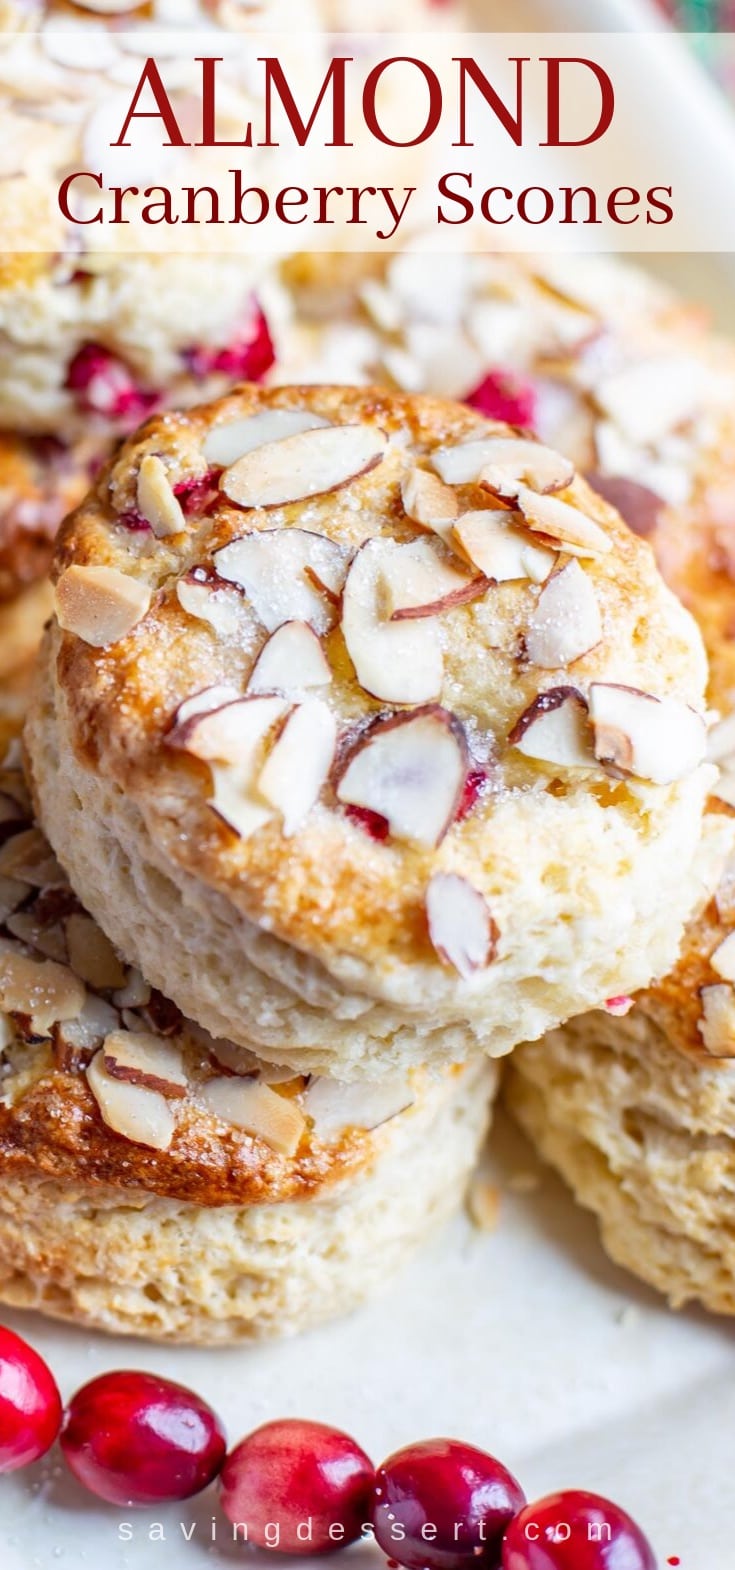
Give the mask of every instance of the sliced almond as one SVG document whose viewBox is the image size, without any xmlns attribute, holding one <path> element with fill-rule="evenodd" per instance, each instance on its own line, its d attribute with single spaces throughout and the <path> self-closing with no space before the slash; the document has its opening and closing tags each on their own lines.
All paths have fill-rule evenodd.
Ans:
<svg viewBox="0 0 735 1570">
<path fill-rule="evenodd" d="M 459 513 L 459 505 L 455 492 L 431 471 L 415 468 L 402 480 L 401 491 L 402 503 L 407 516 L 421 527 L 443 534 L 449 529 Z"/>
<path fill-rule="evenodd" d="M 20 905 L 31 896 L 31 888 L 27 883 L 0 875 L 0 923 L 7 924 Z"/>
<path fill-rule="evenodd" d="M 171 728 L 183 727 L 187 720 L 192 719 L 197 715 L 217 710 L 238 699 L 241 695 L 237 689 L 227 684 L 213 684 L 184 700 L 178 707 L 175 713 Z"/>
<path fill-rule="evenodd" d="M 337 722 L 331 710 L 320 699 L 312 698 L 295 708 L 288 718 L 257 779 L 257 792 L 283 816 L 283 831 L 286 837 L 293 835 L 312 810 L 329 775 L 334 761 L 337 735 Z"/>
<path fill-rule="evenodd" d="M 658 698 L 633 688 L 614 684 L 592 683 L 589 695 L 590 716 L 594 730 L 596 756 L 607 770 L 623 777 L 629 775 L 659 784 L 668 784 L 688 774 L 703 761 L 706 751 L 706 732 L 703 718 L 687 705 L 672 697 Z"/>
<path fill-rule="evenodd" d="M 219 576 L 240 586 L 246 593 L 260 621 L 271 633 L 286 621 L 297 620 L 308 622 L 319 635 L 328 632 L 337 619 L 336 607 L 345 580 L 350 554 L 347 548 L 321 535 L 295 528 L 255 531 L 232 542 L 215 553 L 214 562 Z M 322 583 L 329 594 L 319 588 Z"/>
<path fill-rule="evenodd" d="M 512 518 L 500 511 L 488 509 L 466 512 L 459 517 L 453 527 L 451 537 L 471 563 L 481 571 L 485 577 L 496 583 L 527 579 L 537 583 L 543 582 L 552 570 L 556 557 L 554 552 L 534 543 L 523 529 L 517 527 Z"/>
<path fill-rule="evenodd" d="M 259 446 L 241 458 L 224 473 L 219 486 L 230 499 L 243 508 L 276 507 L 307 499 L 339 489 L 365 474 L 382 460 L 386 447 L 386 439 L 382 431 L 367 426 L 341 425 L 312 429 Z"/>
<path fill-rule="evenodd" d="M 715 1058 L 735 1058 L 735 991 L 731 985 L 724 983 L 719 983 L 700 988 L 703 1016 L 698 1025 L 706 1050 Z"/>
<path fill-rule="evenodd" d="M 723 939 L 711 955 L 710 962 L 712 968 L 726 981 L 735 982 L 735 931 Z"/>
<path fill-rule="evenodd" d="M 175 1120 L 167 1099 L 159 1092 L 142 1085 L 128 1083 L 113 1077 L 106 1068 L 102 1051 L 97 1051 L 87 1070 L 87 1079 L 104 1121 L 114 1132 L 131 1141 L 154 1149 L 165 1150 L 170 1147 L 175 1130 Z"/>
<path fill-rule="evenodd" d="M 482 596 L 490 586 L 483 577 L 470 577 L 440 553 L 441 547 L 427 537 L 399 547 L 400 555 L 389 553 L 381 585 L 383 608 L 392 621 L 419 619 L 434 616 Z"/>
<path fill-rule="evenodd" d="M 69 958 L 64 931 L 61 926 L 40 921 L 32 908 L 16 911 L 8 917 L 5 924 L 8 932 L 20 941 L 35 950 L 40 954 L 61 964 L 66 964 Z"/>
<path fill-rule="evenodd" d="M 107 1036 L 102 1049 L 105 1069 L 112 1078 L 158 1091 L 166 1097 L 179 1098 L 186 1095 L 188 1084 L 181 1050 L 173 1044 L 145 1031 L 133 1033 L 118 1029 Z"/>
<path fill-rule="evenodd" d="M 41 830 L 35 826 L 10 837 L 0 849 L 0 876 L 17 879 L 36 888 L 49 889 L 66 885 L 66 879 L 62 870 Z"/>
<path fill-rule="evenodd" d="M 509 736 L 509 744 L 529 758 L 573 768 L 590 768 L 595 766 L 587 704 L 582 694 L 573 687 L 564 686 L 549 689 L 539 695 L 519 718 Z"/>
<path fill-rule="evenodd" d="M 325 1141 L 333 1140 L 354 1129 L 365 1132 L 373 1130 L 409 1109 L 414 1104 L 415 1096 L 406 1082 L 359 1082 L 346 1084 L 324 1077 L 319 1077 L 311 1080 L 302 1098 L 303 1109 L 313 1122 L 313 1131 L 316 1138 Z"/>
<path fill-rule="evenodd" d="M 63 572 L 55 587 L 54 604 L 59 626 L 94 647 L 104 647 L 126 637 L 148 612 L 152 597 L 150 587 L 114 568 L 101 566 L 82 566 L 72 565 Z"/>
<path fill-rule="evenodd" d="M 357 553 L 345 581 L 342 608 L 342 632 L 359 684 L 372 696 L 394 703 L 421 703 L 440 696 L 443 679 L 443 659 L 438 624 L 435 618 L 392 621 L 386 610 L 385 598 L 389 586 L 409 581 L 413 545 L 402 546 L 389 539 L 377 538 L 368 541 Z"/>
<path fill-rule="evenodd" d="M 29 1015 L 35 1033 L 45 1035 L 56 1022 L 76 1018 L 80 1013 L 86 1000 L 86 990 L 81 980 L 67 967 L 49 960 L 41 960 L 27 956 L 18 950 L 5 950 L 0 953 L 0 1006 L 5 1012 Z"/>
<path fill-rule="evenodd" d="M 444 836 L 456 815 L 468 769 L 468 751 L 463 728 L 453 715 L 434 704 L 413 713 L 378 721 L 357 743 L 336 786 L 336 795 L 343 803 L 368 809 L 387 819 L 392 837 L 408 842 L 436 846 Z"/>
<path fill-rule="evenodd" d="M 113 989 L 121 987 L 125 981 L 125 970 L 107 937 L 92 918 L 86 914 L 76 913 L 66 917 L 65 926 L 69 962 L 74 972 L 95 989 Z"/>
<path fill-rule="evenodd" d="M 295 1156 L 306 1127 L 304 1115 L 294 1101 L 274 1091 L 262 1083 L 230 1076 L 221 1078 L 213 1078 L 200 1087 L 199 1095 L 207 1109 L 222 1121 L 261 1139 L 273 1149 L 284 1156 Z"/>
<path fill-rule="evenodd" d="M 534 532 L 543 534 L 546 539 L 563 545 L 567 553 L 584 557 L 607 554 L 612 548 L 612 542 L 599 525 L 575 507 L 555 496 L 540 496 L 530 489 L 521 487 L 517 493 L 516 504 L 527 527 Z"/>
<path fill-rule="evenodd" d="M 248 692 L 254 694 L 279 692 L 285 693 L 329 685 L 333 677 L 319 638 L 310 625 L 303 621 L 289 621 L 283 623 L 270 637 L 261 651 L 248 682 Z"/>
<path fill-rule="evenodd" d="M 654 443 L 696 415 L 707 395 L 709 372 L 704 360 L 678 355 L 668 355 L 631 363 L 598 382 L 593 389 L 596 403 L 638 447 Z"/>
<path fill-rule="evenodd" d="M 243 626 L 243 606 L 239 594 L 218 578 L 208 575 L 204 569 L 194 568 L 178 581 L 176 589 L 177 599 L 186 613 L 209 624 L 218 636 L 227 637 L 237 633 Z"/>
<path fill-rule="evenodd" d="M 214 789 L 209 803 L 241 838 L 247 838 L 274 816 L 274 809 L 255 792 L 254 786 L 262 765 L 267 737 L 288 709 L 285 701 L 277 697 L 256 696 L 242 699 L 218 709 L 199 714 L 174 727 L 167 738 L 169 743 L 210 764 Z"/>
<path fill-rule="evenodd" d="M 554 669 L 571 664 L 594 648 L 602 639 L 602 620 L 593 584 L 575 559 L 550 576 L 542 589 L 536 606 L 529 620 L 524 639 L 526 657 L 531 664 L 547 669 Z"/>
<path fill-rule="evenodd" d="M 499 933 L 484 896 L 463 877 L 454 873 L 437 872 L 431 877 L 426 894 L 426 911 L 431 942 L 439 958 L 467 981 L 477 972 L 487 968 L 496 954 Z"/>
<path fill-rule="evenodd" d="M 151 987 L 135 967 L 131 967 L 127 970 L 124 985 L 113 993 L 113 1002 L 117 1007 L 130 1009 L 145 1008 L 151 1000 Z"/>
<path fill-rule="evenodd" d="M 186 529 L 186 520 L 180 504 L 173 491 L 165 465 L 157 455 L 149 454 L 141 460 L 137 482 L 137 503 L 140 514 L 150 525 L 155 536 L 161 538 L 180 533 Z"/>
<path fill-rule="evenodd" d="M 431 463 L 442 479 L 450 485 L 476 484 L 481 480 L 500 497 L 514 500 L 520 488 L 529 487 L 538 493 L 565 490 L 573 481 L 575 472 L 573 464 L 554 450 L 530 439 L 504 436 L 488 436 L 437 449 L 431 456 Z"/>
<path fill-rule="evenodd" d="M 221 422 L 209 430 L 203 444 L 204 456 L 209 464 L 216 467 L 228 468 L 255 449 L 329 424 L 324 419 L 305 410 L 272 408 L 262 410 L 251 416 L 239 417 Z"/>
<path fill-rule="evenodd" d="M 97 1049 L 108 1035 L 119 1028 L 120 1017 L 116 1009 L 106 1001 L 92 994 L 88 994 L 81 1012 L 73 1019 L 59 1022 L 53 1026 L 54 1047 L 65 1049 L 66 1054 L 80 1055 Z"/>
</svg>

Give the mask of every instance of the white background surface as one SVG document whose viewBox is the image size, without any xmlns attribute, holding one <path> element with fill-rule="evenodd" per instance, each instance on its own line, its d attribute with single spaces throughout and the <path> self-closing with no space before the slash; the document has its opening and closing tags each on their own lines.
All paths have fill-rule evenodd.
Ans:
<svg viewBox="0 0 735 1570">
<path fill-rule="evenodd" d="M 521 1197 L 506 1188 L 509 1177 L 535 1167 L 527 1147 L 506 1129 L 493 1141 L 495 1166 L 503 1194 L 499 1227 L 492 1235 L 479 1233 L 462 1217 L 376 1303 L 350 1319 L 297 1341 L 242 1351 L 174 1350 L 86 1335 L 26 1315 L 6 1318 L 49 1358 L 65 1395 L 101 1370 L 121 1366 L 149 1368 L 194 1386 L 222 1413 L 232 1441 L 269 1417 L 296 1415 L 331 1421 L 350 1430 L 376 1458 L 413 1439 L 441 1433 L 468 1440 L 497 1453 L 519 1476 L 530 1498 L 563 1485 L 600 1490 L 628 1507 L 650 1533 L 663 1567 L 669 1555 L 679 1555 L 682 1570 L 732 1570 L 735 1565 L 735 1326 L 694 1313 L 676 1315 L 605 1260 L 593 1224 L 546 1172 L 537 1192 Z M 217 1547 L 211 1545 L 213 1492 L 171 1511 L 127 1513 L 136 1533 L 132 1544 L 118 1541 L 118 1523 L 124 1513 L 97 1503 L 67 1478 L 53 1453 L 48 1461 L 1 1481 L 0 1570 L 150 1570 L 159 1565 L 195 1570 L 242 1561 L 245 1551 L 228 1546 L 223 1518 Z M 555 25 L 612 28 L 638 15 L 629 0 L 562 0 L 536 5 L 503 5 L 504 26 Z M 735 321 L 729 258 L 662 259 L 725 320 Z M 663 116 L 704 124 L 662 70 L 655 81 Z M 355 1550 L 346 1560 L 367 1567 L 382 1563 L 374 1549 Z M 152 1521 L 164 1522 L 166 1542 L 146 1540 Z M 178 1522 L 198 1523 L 192 1542 L 183 1542 Z"/>
</svg>

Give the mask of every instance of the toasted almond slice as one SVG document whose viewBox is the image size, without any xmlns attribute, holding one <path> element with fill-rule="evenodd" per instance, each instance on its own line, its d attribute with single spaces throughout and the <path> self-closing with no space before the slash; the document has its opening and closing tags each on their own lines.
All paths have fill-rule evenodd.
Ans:
<svg viewBox="0 0 735 1570">
<path fill-rule="evenodd" d="M 687 705 L 671 697 L 659 698 L 630 687 L 614 684 L 592 683 L 589 694 L 590 716 L 594 729 L 596 757 L 609 772 L 622 776 L 629 775 L 659 784 L 668 784 L 688 774 L 702 762 L 706 753 L 706 732 L 703 718 Z"/>
<path fill-rule="evenodd" d="M 82 566 L 72 565 L 63 572 L 55 587 L 54 604 L 59 626 L 94 647 L 104 647 L 127 636 L 149 611 L 152 597 L 150 587 L 114 568 L 99 566 Z"/>
<path fill-rule="evenodd" d="M 484 896 L 463 877 L 454 873 L 437 872 L 431 877 L 426 894 L 426 908 L 430 938 L 438 957 L 467 981 L 477 972 L 487 968 L 496 955 L 499 933 Z"/>
<path fill-rule="evenodd" d="M 453 527 L 451 537 L 471 563 L 481 571 L 485 577 L 497 583 L 525 579 L 538 583 L 548 578 L 555 561 L 555 553 L 530 541 L 527 532 L 517 526 L 512 518 L 500 511 L 487 508 L 483 510 L 466 512 L 459 517 Z"/>
<path fill-rule="evenodd" d="M 32 958 L 15 949 L 0 951 L 0 1005 L 6 1012 L 22 1014 L 30 1016 L 34 1032 L 44 1036 L 56 1022 L 75 1018 L 82 1010 L 86 997 L 86 990 L 81 980 L 67 967 L 52 961 Z"/>
<path fill-rule="evenodd" d="M 599 608 L 592 583 L 575 559 L 551 575 L 542 589 L 525 634 L 525 654 L 531 664 L 547 669 L 554 669 L 571 664 L 595 647 L 602 639 L 602 622 Z"/>
<path fill-rule="evenodd" d="M 133 1033 L 123 1030 L 115 1030 L 104 1039 L 102 1051 L 105 1070 L 112 1078 L 152 1089 L 169 1098 L 180 1098 L 186 1095 L 188 1084 L 181 1049 L 153 1034 L 143 1031 Z"/>
<path fill-rule="evenodd" d="M 596 403 L 638 447 L 654 443 L 697 414 L 708 391 L 707 384 L 710 373 L 704 361 L 693 357 L 672 354 L 632 363 L 616 371 L 596 384 L 594 394 Z"/>
<path fill-rule="evenodd" d="M 595 760 L 588 718 L 587 704 L 582 694 L 573 687 L 564 686 L 549 689 L 539 695 L 519 718 L 509 736 L 509 744 L 529 758 L 573 768 L 595 768 Z"/>
<path fill-rule="evenodd" d="M 401 491 L 402 503 L 407 516 L 419 526 L 444 535 L 459 514 L 459 504 L 454 491 L 429 470 L 415 468 L 402 480 Z"/>
<path fill-rule="evenodd" d="M 288 838 L 295 833 L 313 808 L 328 777 L 334 761 L 338 725 L 332 711 L 319 698 L 312 698 L 295 708 L 288 718 L 257 779 L 257 792 L 283 816 L 283 834 Z"/>
<path fill-rule="evenodd" d="M 224 684 L 215 684 L 201 690 L 183 701 L 176 709 L 171 729 L 181 728 L 190 719 L 197 715 L 217 710 L 237 700 L 241 695 L 235 687 Z"/>
<path fill-rule="evenodd" d="M 715 1058 L 735 1058 L 735 989 L 725 982 L 706 986 L 700 989 L 703 1016 L 697 1025 L 706 1049 Z"/>
<path fill-rule="evenodd" d="M 139 8 L 140 0 L 75 0 L 80 9 L 103 15 L 112 15 L 123 14 Z"/>
<path fill-rule="evenodd" d="M 726 936 L 713 952 L 710 961 L 712 968 L 726 981 L 735 982 L 735 931 Z"/>
<path fill-rule="evenodd" d="M 382 431 L 367 426 L 341 425 L 308 430 L 283 439 L 269 442 L 248 453 L 225 471 L 219 486 L 231 501 L 245 508 L 277 507 L 304 500 L 342 488 L 368 472 L 382 460 L 386 447 L 386 438 Z"/>
<path fill-rule="evenodd" d="M 413 712 L 379 721 L 359 739 L 337 783 L 336 792 L 339 801 L 372 810 L 388 820 L 391 836 L 405 842 L 434 846 L 441 841 L 455 817 L 468 769 L 468 750 L 463 728 L 451 713 L 435 704 Z"/>
<path fill-rule="evenodd" d="M 443 678 L 443 661 L 438 624 L 435 618 L 393 621 L 387 616 L 384 602 L 387 584 L 404 582 L 410 571 L 412 546 L 402 546 L 389 539 L 373 538 L 360 548 L 354 559 L 344 586 L 342 610 L 342 633 L 360 685 L 373 696 L 394 703 L 421 703 L 440 696 Z"/>
<path fill-rule="evenodd" d="M 10 837 L 0 849 L 0 876 L 16 879 L 37 888 L 51 888 L 66 886 L 66 878 L 44 835 L 38 827 L 34 826 Z"/>
<path fill-rule="evenodd" d="M 223 1077 L 210 1079 L 200 1087 L 199 1096 L 209 1111 L 222 1121 L 261 1139 L 273 1149 L 284 1156 L 295 1155 L 306 1127 L 305 1118 L 296 1102 L 272 1090 L 265 1084 L 235 1077 Z"/>
<path fill-rule="evenodd" d="M 151 995 L 151 988 L 138 969 L 131 966 L 126 972 L 126 978 L 123 986 L 113 992 L 113 1003 L 119 1008 L 137 1009 L 146 1007 L 150 1001 Z"/>
<path fill-rule="evenodd" d="M 316 1138 L 328 1142 L 354 1129 L 365 1132 L 373 1130 L 406 1111 L 414 1104 L 415 1096 L 406 1082 L 342 1083 L 322 1076 L 311 1080 L 302 1098 L 302 1106 L 308 1117 L 313 1120 L 313 1131 Z"/>
<path fill-rule="evenodd" d="M 272 408 L 263 410 L 253 415 L 226 420 L 216 425 L 207 433 L 203 445 L 204 456 L 209 464 L 216 467 L 230 468 L 241 458 L 258 448 L 313 429 L 325 427 L 329 422 L 305 410 Z"/>
<path fill-rule="evenodd" d="M 530 489 L 521 487 L 516 498 L 516 504 L 527 527 L 534 532 L 543 534 L 547 539 L 563 544 L 567 553 L 584 557 L 606 554 L 612 549 L 612 542 L 600 526 L 575 507 L 555 496 L 540 496 Z"/>
<path fill-rule="evenodd" d="M 156 538 L 161 538 L 182 532 L 186 527 L 186 520 L 180 504 L 173 491 L 165 465 L 157 455 L 149 454 L 141 460 L 137 482 L 137 506 L 142 516 L 150 525 Z"/>
<path fill-rule="evenodd" d="M 530 439 L 501 436 L 489 436 L 437 449 L 431 456 L 430 461 L 442 480 L 451 485 L 472 484 L 482 480 L 494 493 L 506 499 L 515 499 L 520 488 L 528 487 L 537 492 L 550 492 L 564 490 L 573 482 L 575 472 L 573 464 L 554 450 Z"/>
<path fill-rule="evenodd" d="M 125 971 L 107 937 L 92 918 L 86 914 L 74 913 L 66 918 L 65 925 L 69 962 L 74 972 L 95 989 L 112 989 L 121 987 L 125 981 Z"/>
<path fill-rule="evenodd" d="M 225 580 L 238 584 L 246 593 L 259 619 L 270 633 L 285 622 L 295 620 L 308 622 L 319 635 L 331 629 L 337 618 L 337 606 L 344 582 L 350 556 L 348 549 L 321 535 L 295 528 L 255 531 L 232 542 L 215 553 L 214 561 L 217 573 Z M 317 584 L 323 584 L 328 593 L 322 591 Z"/>
<path fill-rule="evenodd" d="M 97 1051 L 87 1070 L 87 1079 L 104 1121 L 114 1132 L 131 1141 L 154 1149 L 165 1150 L 170 1147 L 175 1130 L 175 1120 L 167 1100 L 161 1093 L 142 1085 L 128 1083 L 114 1078 L 105 1067 L 103 1052 Z"/>
<path fill-rule="evenodd" d="M 194 567 L 179 580 L 176 589 L 177 599 L 186 613 L 209 624 L 218 636 L 228 637 L 241 630 L 243 622 L 243 603 L 237 592 L 219 579 L 208 575 L 204 569 Z"/>
<path fill-rule="evenodd" d="M 34 949 L 40 954 L 61 964 L 67 964 L 68 954 L 64 931 L 60 926 L 39 921 L 32 908 L 25 910 L 17 910 L 8 916 L 5 924 L 9 933 L 27 946 Z"/>
<path fill-rule="evenodd" d="M 310 625 L 303 621 L 289 621 L 282 624 L 270 637 L 261 651 L 248 681 L 248 692 L 253 694 L 278 692 L 285 693 L 329 685 L 333 677 L 319 638 Z"/>
<path fill-rule="evenodd" d="M 9 918 L 28 897 L 31 893 L 31 887 L 26 883 L 16 879 L 0 875 L 0 923 L 7 923 Z"/>
<path fill-rule="evenodd" d="M 262 766 L 267 737 L 289 707 L 282 698 L 256 696 L 240 699 L 221 708 L 196 714 L 169 732 L 167 742 L 210 764 L 214 789 L 209 804 L 241 838 L 247 838 L 274 816 L 274 809 L 255 793 L 255 782 Z"/>
<path fill-rule="evenodd" d="M 71 1020 L 58 1022 L 53 1028 L 53 1039 L 55 1047 L 59 1045 L 71 1050 L 76 1053 L 96 1050 L 108 1035 L 119 1028 L 120 1018 L 118 1011 L 110 1004 L 92 993 L 87 995 L 84 1005 L 78 1016 Z"/>
<path fill-rule="evenodd" d="M 381 575 L 380 592 L 383 610 L 392 621 L 418 619 L 435 615 L 479 597 L 488 591 L 488 582 L 483 578 L 469 577 L 447 558 L 440 554 L 441 547 L 430 538 L 422 538 L 399 547 L 400 554 L 392 552 L 387 555 L 385 568 Z"/>
</svg>

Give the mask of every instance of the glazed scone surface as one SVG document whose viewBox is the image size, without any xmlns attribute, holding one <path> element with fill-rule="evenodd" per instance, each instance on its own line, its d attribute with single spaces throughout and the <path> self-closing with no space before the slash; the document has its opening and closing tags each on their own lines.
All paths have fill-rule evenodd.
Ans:
<svg viewBox="0 0 735 1570">
<path fill-rule="evenodd" d="M 57 624 L 51 636 L 28 740 L 41 815 L 79 893 L 130 959 L 144 944 L 132 887 L 105 902 L 94 882 L 94 846 L 110 835 L 169 879 L 150 926 L 176 925 L 177 886 L 204 945 L 229 942 L 232 987 L 202 988 L 162 938 L 145 955 L 149 976 L 169 963 L 168 992 L 207 1028 L 274 1054 L 272 1010 L 277 1010 L 281 1061 L 347 1074 L 386 1072 L 431 1047 L 441 1061 L 479 1044 L 495 1053 L 666 965 L 695 892 L 686 882 L 710 770 L 701 766 L 703 655 L 693 624 L 659 580 L 650 553 L 557 455 L 454 404 L 339 388 L 243 389 L 211 406 L 150 422 L 120 453 L 61 534 L 56 570 Z M 56 770 L 86 809 L 71 830 Z M 235 765 L 234 753 L 256 716 L 262 739 Z M 319 1012 L 357 1021 L 346 1043 L 330 1017 L 317 1037 Z M 296 654 L 284 649 L 281 627 L 303 622 Z M 236 974 L 237 941 L 260 977 Z M 450 516 L 435 527 L 415 521 L 440 505 Z M 148 483 L 166 480 L 172 504 Z"/>
</svg>

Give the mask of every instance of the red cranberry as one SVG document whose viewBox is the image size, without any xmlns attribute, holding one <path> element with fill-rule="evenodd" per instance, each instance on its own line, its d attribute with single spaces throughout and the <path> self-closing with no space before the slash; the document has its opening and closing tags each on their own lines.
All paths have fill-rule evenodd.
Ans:
<svg viewBox="0 0 735 1570">
<path fill-rule="evenodd" d="M 472 392 L 467 395 L 464 401 L 487 417 L 521 427 L 533 427 L 536 411 L 536 393 L 532 383 L 513 372 L 499 368 L 490 371 Z"/>
<path fill-rule="evenodd" d="M 468 771 L 455 817 L 457 821 L 462 821 L 471 813 L 483 792 L 488 780 L 488 774 L 484 768 L 477 766 Z"/>
<path fill-rule="evenodd" d="M 384 842 L 389 837 L 389 822 L 385 817 L 371 809 L 352 805 L 347 805 L 345 809 L 346 816 L 353 822 L 367 833 L 370 837 L 378 842 Z"/>
<path fill-rule="evenodd" d="M 160 394 L 137 386 L 128 367 L 107 349 L 97 343 L 87 343 L 75 354 L 68 367 L 65 387 L 75 393 L 78 404 L 86 411 L 103 415 L 109 419 L 122 420 L 133 427 L 159 403 Z"/>
<path fill-rule="evenodd" d="M 369 1458 L 348 1435 L 322 1424 L 305 1420 L 287 1419 L 266 1424 L 240 1442 L 228 1456 L 221 1476 L 221 1503 L 225 1514 L 235 1526 L 247 1527 L 247 1542 L 286 1553 L 315 1554 L 336 1550 L 357 1540 L 369 1519 L 375 1473 Z"/>
<path fill-rule="evenodd" d="M 61 1425 L 62 1407 L 58 1388 L 46 1363 L 23 1339 L 7 1328 L 0 1327 L 0 1472 L 13 1471 L 41 1457 L 55 1441 Z"/>
<path fill-rule="evenodd" d="M 150 523 L 137 511 L 132 509 L 118 515 L 116 519 L 117 524 L 125 528 L 131 532 L 152 532 Z"/>
<path fill-rule="evenodd" d="M 183 480 L 174 485 L 174 493 L 179 500 L 186 516 L 200 515 L 208 512 L 212 505 L 220 499 L 218 480 L 222 471 L 218 468 L 211 468 L 202 476 Z"/>
<path fill-rule="evenodd" d="M 139 1371 L 116 1371 L 99 1376 L 80 1389 L 68 1406 L 60 1443 L 69 1468 L 84 1486 L 105 1501 L 121 1506 L 144 1505 L 187 1498 L 205 1488 L 219 1472 L 226 1452 L 226 1438 L 216 1414 L 196 1394 L 173 1382 Z"/>
<path fill-rule="evenodd" d="M 515 1514 L 525 1504 L 525 1496 L 512 1474 L 493 1457 L 476 1448 L 448 1439 L 435 1439 L 409 1446 L 393 1455 L 378 1469 L 373 1518 L 376 1539 L 384 1552 L 411 1570 L 461 1570 L 480 1558 L 486 1570 L 495 1570 L 499 1565 L 503 1533 Z"/>
<path fill-rule="evenodd" d="M 632 1519 L 618 1506 L 599 1495 L 573 1490 L 550 1495 L 520 1511 L 509 1527 L 503 1545 L 502 1570 L 657 1570 L 654 1554 L 647 1540 Z"/>
<path fill-rule="evenodd" d="M 242 379 L 259 382 L 275 361 L 275 352 L 266 317 L 258 306 L 253 317 L 249 322 L 243 334 L 226 347 L 218 350 L 195 346 L 185 350 L 184 357 L 191 372 L 196 376 L 203 377 L 217 373 L 223 374 L 235 380 Z"/>
</svg>

